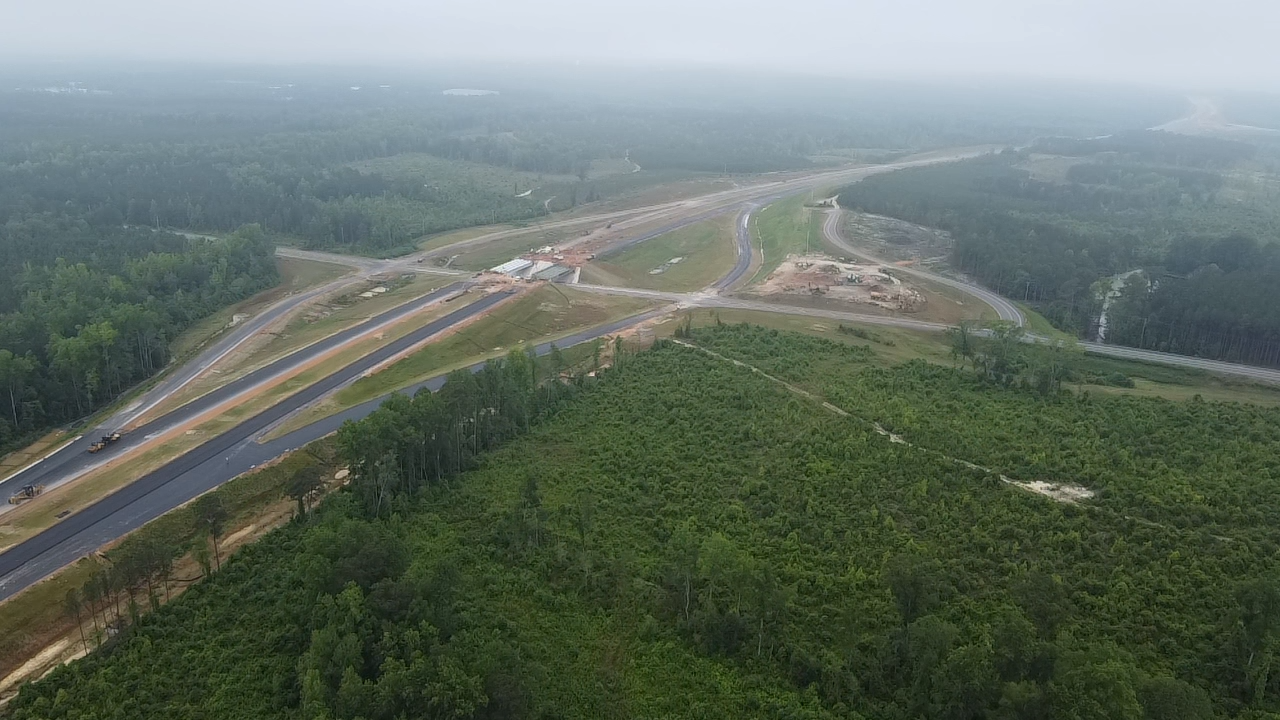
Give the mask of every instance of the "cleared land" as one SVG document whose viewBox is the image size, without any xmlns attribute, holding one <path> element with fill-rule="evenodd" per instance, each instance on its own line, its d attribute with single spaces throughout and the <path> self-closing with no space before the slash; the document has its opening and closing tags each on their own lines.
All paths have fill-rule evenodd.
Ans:
<svg viewBox="0 0 1280 720">
<path fill-rule="evenodd" d="M 946 258 L 952 248 L 953 240 L 947 232 L 883 216 L 857 212 L 845 212 L 842 218 L 843 222 L 842 235 L 853 245 L 889 262 L 901 262 L 918 263 L 927 268 L 940 264 L 945 266 Z"/>
<path fill-rule="evenodd" d="M 233 405 L 213 410 L 183 426 L 172 429 L 139 452 L 114 459 L 106 465 L 77 479 L 50 490 L 40 497 L 4 515 L 0 530 L 0 548 L 15 544 L 31 537 L 56 523 L 62 515 L 80 509 L 117 490 L 262 411 L 317 382 L 376 349 L 391 343 L 436 319 L 482 297 L 477 291 L 449 303 L 439 303 L 376 334 L 359 340 L 298 370 L 295 374 L 270 381 Z"/>
<path fill-rule="evenodd" d="M 735 260 L 735 215 L 726 215 L 692 225 L 630 247 L 620 253 L 589 263 L 583 270 L 583 281 L 588 282 L 667 291 L 686 292 L 705 288 L 732 268 Z"/>
<path fill-rule="evenodd" d="M 277 257 L 276 261 L 282 281 L 277 286 L 209 316 L 177 337 L 171 345 L 171 352 L 175 359 L 185 358 L 215 338 L 229 327 L 236 315 L 253 315 L 289 294 L 320 285 L 350 272 L 350 268 L 323 262 Z"/>
<path fill-rule="evenodd" d="M 455 369 L 468 366 L 485 359 L 502 355 L 517 347 L 554 340 L 582 329 L 600 325 L 638 313 L 652 306 L 651 302 L 637 298 L 580 293 L 564 286 L 544 285 L 516 300 L 505 304 L 472 323 L 457 330 L 376 373 L 361 379 L 327 399 L 297 414 L 272 432 L 271 437 L 277 437 L 345 409 Z"/>
<path fill-rule="evenodd" d="M 140 420 L 158 417 L 208 392 L 269 363 L 402 304 L 416 299 L 451 282 L 453 278 L 437 275 L 413 274 L 395 278 L 372 279 L 339 296 L 309 306 L 289 320 L 283 328 L 254 338 L 230 354 L 201 376 L 168 398 Z M 384 286 L 388 291 L 371 298 L 361 297 L 368 289 Z M 418 315 L 426 321 L 434 315 Z"/>
<path fill-rule="evenodd" d="M 822 215 L 805 206 L 808 195 L 800 195 L 776 202 L 760 210 L 753 215 L 751 222 L 753 245 L 761 250 L 763 262 L 751 280 L 751 285 L 762 281 L 782 263 L 788 255 L 798 255 L 821 251 L 823 247 Z"/>
</svg>

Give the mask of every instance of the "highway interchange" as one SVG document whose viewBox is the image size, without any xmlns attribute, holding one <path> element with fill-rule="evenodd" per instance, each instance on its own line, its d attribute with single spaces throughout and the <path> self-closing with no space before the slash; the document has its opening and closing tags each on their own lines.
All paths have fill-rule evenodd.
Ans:
<svg viewBox="0 0 1280 720">
<path fill-rule="evenodd" d="M 234 329 L 92 431 L 0 483 L 0 494 L 6 497 L 25 484 L 57 485 L 135 451 L 201 418 L 220 412 L 262 385 L 426 309 L 452 300 L 472 286 L 469 273 L 436 268 L 432 261 L 493 242 L 530 233 L 526 227 L 491 232 L 442 247 L 387 261 L 281 248 L 281 256 L 340 263 L 353 268 L 353 273 L 313 289 L 285 297 Z M 0 553 L 0 601 L 7 599 L 65 566 L 226 481 L 336 430 L 345 420 L 362 418 L 383 402 L 381 398 L 359 405 L 268 442 L 259 438 L 280 421 L 385 362 L 501 304 L 509 295 L 501 291 L 487 294 L 375 350 L 98 501 L 83 508 L 40 533 Z M 608 222 L 615 238 L 605 252 L 611 253 L 714 216 L 737 211 L 735 227 L 736 260 L 732 269 L 701 292 L 676 293 L 584 284 L 574 286 L 585 292 L 628 295 L 653 300 L 659 308 L 557 340 L 561 348 L 604 337 L 680 308 L 734 308 L 934 331 L 945 330 L 945 325 L 913 319 L 774 304 L 732 297 L 728 292 L 739 285 L 754 265 L 749 223 L 753 212 L 776 199 L 905 167 L 970 157 L 978 150 L 909 159 L 896 163 L 792 176 L 679 201 L 555 220 L 541 225 L 541 229 L 593 227 Z M 101 433 L 130 426 L 252 338 L 278 324 L 313 301 L 349 289 L 375 275 L 394 272 L 435 273 L 458 276 L 455 283 L 387 311 L 267 365 L 135 428 L 101 454 L 90 455 L 86 448 Z M 1128 359 L 1176 365 L 1280 384 L 1280 371 L 1091 343 L 1080 343 L 1086 351 Z M 1026 317 L 1017 306 L 984 288 L 915 268 L 899 268 L 902 272 L 958 289 L 990 305 L 1001 319 L 1023 325 Z M 851 256 L 879 262 L 850 244 L 840 233 L 840 210 L 833 210 L 824 221 L 824 235 L 831 244 Z M 436 378 L 414 387 L 439 388 L 444 378 Z"/>
</svg>

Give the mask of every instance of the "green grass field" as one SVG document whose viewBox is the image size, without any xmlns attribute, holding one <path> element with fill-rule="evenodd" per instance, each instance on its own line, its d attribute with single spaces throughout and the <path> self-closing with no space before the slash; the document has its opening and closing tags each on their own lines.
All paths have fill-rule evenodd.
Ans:
<svg viewBox="0 0 1280 720">
<path fill-rule="evenodd" d="M 583 281 L 659 290 L 682 292 L 703 289 L 732 269 L 736 258 L 734 249 L 735 215 L 726 215 L 683 228 L 631 247 L 616 255 L 590 263 L 583 271 Z M 650 274 L 676 257 L 682 258 L 679 263 L 666 266 L 660 274 Z"/>
<path fill-rule="evenodd" d="M 361 379 L 327 399 L 294 416 L 272 432 L 272 437 L 278 437 L 337 412 L 461 367 L 465 367 L 485 359 L 502 355 L 515 348 L 554 340 L 579 330 L 600 325 L 638 313 L 651 306 L 650 302 L 638 298 L 592 295 L 553 285 L 545 285 L 522 297 L 501 306 L 472 323 L 432 343 L 375 374 Z"/>
<path fill-rule="evenodd" d="M 544 342 L 577 330 L 602 324 L 640 312 L 651 305 L 646 301 L 635 298 L 591 295 L 552 285 L 546 285 L 524 296 L 378 373 L 363 379 L 338 393 L 337 400 L 345 407 L 357 404 L 435 375 L 448 368 L 470 364 L 482 358 L 504 353 L 530 342 Z"/>
<path fill-rule="evenodd" d="M 754 214 L 751 225 L 753 245 L 761 249 L 763 262 L 751 280 L 751 284 L 763 281 L 790 254 L 799 254 L 824 251 L 821 214 L 805 207 L 808 196 L 802 195 L 782 200 L 766 207 Z"/>
</svg>

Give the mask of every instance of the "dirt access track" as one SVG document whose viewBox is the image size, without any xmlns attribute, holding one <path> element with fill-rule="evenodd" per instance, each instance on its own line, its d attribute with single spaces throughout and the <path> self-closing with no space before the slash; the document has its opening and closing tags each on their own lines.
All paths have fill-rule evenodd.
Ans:
<svg viewBox="0 0 1280 720">
<path fill-rule="evenodd" d="M 887 310 L 903 312 L 916 312 L 923 309 L 928 302 L 923 294 L 898 278 L 891 268 L 877 264 L 858 264 L 841 261 L 826 255 L 812 254 L 808 255 L 789 255 L 776 270 L 754 289 L 754 293 L 764 297 L 782 295 L 819 296 L 852 304 L 873 305 Z"/>
</svg>

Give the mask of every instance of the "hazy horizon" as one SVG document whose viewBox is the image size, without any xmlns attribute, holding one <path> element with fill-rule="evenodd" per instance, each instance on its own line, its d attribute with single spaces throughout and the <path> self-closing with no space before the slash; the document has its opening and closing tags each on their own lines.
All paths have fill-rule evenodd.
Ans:
<svg viewBox="0 0 1280 720">
<path fill-rule="evenodd" d="M 754 0 L 663 0 L 608 9 L 580 0 L 549 0 L 535 4 L 504 0 L 452 5 L 373 0 L 356 9 L 329 0 L 258 2 L 235 0 L 180 8 L 154 0 L 121 0 L 108 4 L 79 0 L 10 7 L 0 53 L 8 62 L 105 60 L 419 67 L 450 62 L 544 63 L 675 68 L 683 65 L 818 76 L 939 80 L 985 77 L 1157 85 L 1187 91 L 1280 90 L 1269 52 L 1269 29 L 1280 25 L 1280 5 L 1259 0 L 1225 0 L 1211 4 L 1197 0 L 1039 0 L 967 0 L 959 4 L 925 0 L 876 0 L 853 3 L 823 0 L 785 6 Z"/>
</svg>

